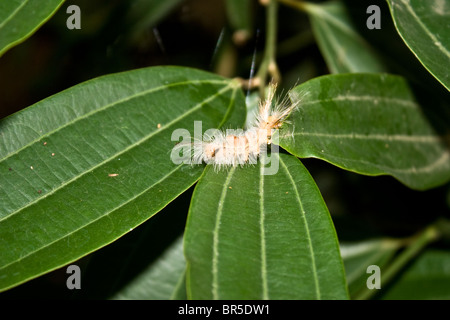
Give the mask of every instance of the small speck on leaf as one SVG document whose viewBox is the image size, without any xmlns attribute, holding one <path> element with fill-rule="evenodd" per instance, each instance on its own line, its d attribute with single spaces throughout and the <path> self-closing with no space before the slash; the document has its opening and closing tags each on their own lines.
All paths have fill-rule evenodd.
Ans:
<svg viewBox="0 0 450 320">
<path fill-rule="evenodd" d="M 119 175 L 118 173 L 111 173 L 107 175 L 110 177 L 115 177 Z"/>
</svg>

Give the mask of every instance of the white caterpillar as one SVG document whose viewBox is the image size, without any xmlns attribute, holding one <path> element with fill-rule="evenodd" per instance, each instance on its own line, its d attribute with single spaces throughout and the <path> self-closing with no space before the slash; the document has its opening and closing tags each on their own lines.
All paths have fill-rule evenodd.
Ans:
<svg viewBox="0 0 450 320">
<path fill-rule="evenodd" d="M 269 87 L 269 93 L 267 99 L 259 103 L 259 111 L 254 121 L 247 129 L 236 132 L 237 130 L 227 130 L 225 131 L 215 130 L 213 135 L 208 136 L 201 141 L 197 141 L 193 142 L 193 150 L 192 159 L 193 163 L 202 163 L 211 164 L 218 169 L 222 167 L 249 164 L 255 164 L 260 156 L 267 151 L 267 146 L 271 144 L 274 131 L 280 128 L 297 105 L 296 103 L 291 104 L 288 97 L 284 99 L 279 103 L 273 103 L 273 101 L 276 89 L 276 85 L 272 84 Z M 230 131 L 234 132 L 230 134 Z"/>
</svg>

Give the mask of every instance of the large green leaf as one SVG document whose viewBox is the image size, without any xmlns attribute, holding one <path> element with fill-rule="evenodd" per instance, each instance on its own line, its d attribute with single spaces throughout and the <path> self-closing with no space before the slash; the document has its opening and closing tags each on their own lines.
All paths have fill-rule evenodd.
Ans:
<svg viewBox="0 0 450 320">
<path fill-rule="evenodd" d="M 178 128 L 193 129 L 194 120 L 202 120 L 205 127 L 217 127 L 227 118 L 231 126 L 242 125 L 246 116 L 244 98 L 237 83 L 208 73 L 186 68 L 172 67 L 155 67 L 106 76 L 83 83 L 44 100 L 22 111 L 4 119 L 0 123 L 0 291 L 75 260 L 111 242 L 152 216 L 195 182 L 203 171 L 201 166 L 192 167 L 173 163 L 170 158 L 171 150 L 176 142 L 171 141 L 172 132 Z"/>
<path fill-rule="evenodd" d="M 309 14 L 310 19 L 317 42 L 329 68 L 332 73 L 363 72 L 382 72 L 386 70 L 380 58 L 367 41 L 358 33 L 354 27 L 343 3 L 339 1 L 332 1 L 334 2 L 324 3 L 319 5 L 311 4 L 302 4 L 302 8 Z"/>
<path fill-rule="evenodd" d="M 210 167 L 206 169 L 194 192 L 185 232 L 185 253 L 188 265 L 186 276 L 188 297 L 194 299 L 346 299 L 347 295 L 344 272 L 335 231 L 327 209 L 318 189 L 309 173 L 299 160 L 290 155 L 271 153 L 272 161 L 280 161 L 277 173 L 273 175 L 264 175 L 266 168 L 262 165 L 233 168 L 216 172 Z"/>
<path fill-rule="evenodd" d="M 448 1 L 444 0 L 387 0 L 396 29 L 407 45 L 430 73 L 448 89 L 450 89 L 450 78 L 448 70 L 450 63 L 450 30 L 448 23 L 450 16 L 450 5 Z"/>
<path fill-rule="evenodd" d="M 312 157 L 325 160 L 344 169 L 367 175 L 390 174 L 411 188 L 426 189 L 445 183 L 450 180 L 450 152 L 442 136 L 438 135 L 433 126 L 416 101 L 406 81 L 402 77 L 379 74 L 343 74 L 319 77 L 297 87 L 291 91 L 290 96 L 294 103 L 299 103 L 299 107 L 291 116 L 288 123 L 280 130 L 280 145 L 293 154 L 299 157 Z"/>
<path fill-rule="evenodd" d="M 65 0 L 48 0 L 44 1 L 32 0 L 0 0 L 0 56 L 10 48 L 20 43 L 30 36 L 43 24 L 51 17 L 62 4 Z"/>
</svg>

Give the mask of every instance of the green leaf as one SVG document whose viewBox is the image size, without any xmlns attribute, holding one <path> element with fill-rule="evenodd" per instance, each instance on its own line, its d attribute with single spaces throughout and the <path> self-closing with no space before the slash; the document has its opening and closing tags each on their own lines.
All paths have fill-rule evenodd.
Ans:
<svg viewBox="0 0 450 320">
<path fill-rule="evenodd" d="M 0 56 L 10 48 L 22 42 L 29 37 L 55 13 L 65 0 L 49 0 L 45 1 L 29 0 L 0 0 Z"/>
<path fill-rule="evenodd" d="M 227 16 L 231 26 L 238 36 L 235 40 L 237 40 L 238 44 L 248 40 L 251 35 L 253 28 L 253 15 L 254 11 L 253 4 L 251 0 L 226 0 L 225 4 L 227 12 Z"/>
<path fill-rule="evenodd" d="M 448 71 L 448 67 L 450 64 L 450 29 L 447 24 L 450 18 L 450 6 L 448 1 L 442 0 L 425 1 L 411 0 L 387 0 L 396 29 L 406 44 L 428 71 L 440 82 L 448 89 L 450 89 L 450 77 Z"/>
<path fill-rule="evenodd" d="M 393 255 L 401 246 L 401 241 L 392 239 L 374 239 L 352 243 L 346 242 L 341 244 L 340 249 L 346 272 L 348 286 L 350 295 L 354 298 L 360 289 L 366 288 L 366 282 L 371 273 L 367 274 L 367 268 L 372 265 L 376 265 L 383 269 L 386 264 Z"/>
<path fill-rule="evenodd" d="M 329 213 L 318 189 L 309 173 L 299 160 L 289 155 L 272 153 L 271 160 L 280 162 L 277 174 L 269 175 L 263 174 L 267 168 L 262 165 L 239 167 L 215 172 L 213 168 L 208 167 L 196 187 L 192 200 L 185 232 L 185 254 L 187 262 L 186 280 L 188 297 L 192 299 L 346 299 L 347 295 L 344 272 L 335 231 Z"/>
<path fill-rule="evenodd" d="M 154 0 L 150 1 L 146 0 L 133 0 L 131 7 L 126 16 L 127 23 L 130 24 L 131 33 L 130 38 L 131 41 L 139 41 L 144 34 L 147 33 L 150 28 L 155 27 L 157 23 L 158 23 L 178 5 L 184 0 Z"/>
<path fill-rule="evenodd" d="M 155 262 L 150 265 L 123 288 L 110 298 L 126 300 L 130 299 L 135 300 L 167 300 L 171 298 L 174 293 L 181 294 L 185 290 L 185 286 L 183 289 L 184 279 L 184 273 L 186 264 L 183 253 L 183 244 L 182 237 L 179 237 Z"/>
<path fill-rule="evenodd" d="M 443 137 L 438 134 L 416 101 L 406 81 L 402 77 L 379 74 L 344 74 L 326 76 L 313 79 L 293 89 L 290 94 L 291 100 L 299 105 L 297 111 L 292 114 L 288 123 L 280 130 L 280 146 L 299 157 L 310 157 L 322 159 L 344 169 L 367 175 L 379 175 L 390 174 L 411 188 L 426 189 L 446 183 L 450 178 L 450 153 Z"/>
<path fill-rule="evenodd" d="M 217 127 L 227 119 L 230 126 L 242 125 L 245 119 L 244 97 L 237 83 L 206 72 L 180 67 L 153 67 L 101 77 L 76 86 L 44 100 L 22 111 L 0 121 L 0 254 L 0 290 L 4 290 L 77 259 L 113 241 L 149 218 L 196 182 L 203 169 L 200 165 L 194 167 L 173 163 L 170 157 L 175 141 L 171 141 L 172 132 L 179 128 L 192 129 L 195 120 L 202 120 L 205 127 Z"/>
<path fill-rule="evenodd" d="M 415 260 L 400 276 L 392 285 L 388 287 L 386 292 L 382 295 L 382 299 L 407 300 L 423 300 L 427 299 L 434 300 L 440 299 L 445 301 L 450 299 L 450 251 L 435 249 L 428 249 Z"/>
<path fill-rule="evenodd" d="M 328 67 L 332 73 L 365 72 L 382 72 L 386 71 L 385 67 L 377 54 L 367 41 L 358 33 L 352 23 L 343 3 L 339 1 L 331 2 L 318 5 L 307 3 L 301 5 L 309 15 L 313 30 L 320 49 L 326 61 Z"/>
</svg>

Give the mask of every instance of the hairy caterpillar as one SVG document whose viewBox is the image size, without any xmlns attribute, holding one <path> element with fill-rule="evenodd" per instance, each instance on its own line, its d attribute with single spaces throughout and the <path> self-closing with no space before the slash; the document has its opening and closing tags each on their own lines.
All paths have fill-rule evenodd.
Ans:
<svg viewBox="0 0 450 320">
<path fill-rule="evenodd" d="M 276 86 L 275 84 L 270 84 L 268 97 L 259 103 L 259 112 L 251 125 L 245 130 L 225 130 L 227 131 L 214 130 L 214 134 L 205 136 L 202 141 L 193 141 L 192 163 L 202 163 L 211 164 L 218 169 L 222 167 L 249 164 L 255 164 L 258 158 L 267 151 L 267 146 L 271 144 L 274 132 L 282 126 L 286 119 L 296 107 L 297 103 L 291 104 L 287 96 L 280 102 L 274 101 Z"/>
</svg>

